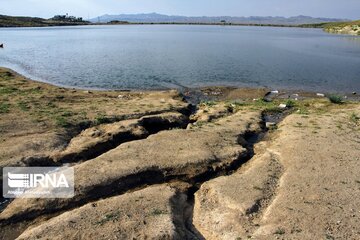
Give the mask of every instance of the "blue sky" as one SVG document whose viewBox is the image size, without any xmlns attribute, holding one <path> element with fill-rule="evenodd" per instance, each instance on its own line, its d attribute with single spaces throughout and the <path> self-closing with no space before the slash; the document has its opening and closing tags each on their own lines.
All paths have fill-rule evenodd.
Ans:
<svg viewBox="0 0 360 240">
<path fill-rule="evenodd" d="M 307 15 L 315 17 L 331 17 L 355 19 L 360 19 L 360 0 L 0 0 L 0 14 L 13 15 L 21 15 L 45 17 L 51 17 L 56 14 L 63 14 L 68 13 L 72 15 L 81 16 L 85 18 L 94 17 L 105 14 L 136 13 L 145 13 L 154 12 L 172 15 L 201 16 L 219 16 L 223 15 L 236 16 L 284 16 Z"/>
</svg>

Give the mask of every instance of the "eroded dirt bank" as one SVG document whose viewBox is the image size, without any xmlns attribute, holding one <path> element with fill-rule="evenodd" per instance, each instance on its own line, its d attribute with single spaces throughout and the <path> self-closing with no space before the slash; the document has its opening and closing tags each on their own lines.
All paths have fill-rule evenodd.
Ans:
<svg viewBox="0 0 360 240">
<path fill-rule="evenodd" d="M 102 92 L 65 89 L 29 81 L 7 69 L 0 69 L 1 117 L 0 166 L 58 166 L 69 164 L 75 168 L 75 197 L 70 199 L 16 199 L 1 205 L 0 219 L 1 239 L 228 239 L 359 239 L 360 193 L 360 104 L 354 103 L 332 104 L 325 98 L 312 98 L 284 99 L 280 93 L 270 99 L 264 99 L 266 89 L 227 90 L 226 94 L 216 101 L 202 101 L 196 107 L 196 111 L 175 91 L 141 92 Z M 202 91 L 202 94 L 217 94 L 217 89 Z"/>
</svg>

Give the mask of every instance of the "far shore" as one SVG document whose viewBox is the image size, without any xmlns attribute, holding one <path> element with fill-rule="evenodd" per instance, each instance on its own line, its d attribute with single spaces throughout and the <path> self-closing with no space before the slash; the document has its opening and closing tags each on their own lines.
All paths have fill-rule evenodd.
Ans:
<svg viewBox="0 0 360 240">
<path fill-rule="evenodd" d="M 59 24 L 55 23 L 47 25 L 36 25 L 28 26 L 26 25 L 22 26 L 16 25 L 0 26 L 0 28 L 19 28 L 26 27 L 24 28 L 51 27 L 63 27 L 86 26 L 104 26 L 125 25 L 189 25 L 212 26 L 239 26 L 262 27 L 270 27 L 293 28 L 323 28 L 322 24 L 302 24 L 298 25 L 284 24 L 263 24 L 241 23 L 213 23 L 191 22 L 187 23 L 183 22 L 133 22 L 105 23 L 100 22 L 96 23 L 89 23 L 83 22 L 85 23 L 68 23 L 64 24 L 60 23 Z"/>
</svg>

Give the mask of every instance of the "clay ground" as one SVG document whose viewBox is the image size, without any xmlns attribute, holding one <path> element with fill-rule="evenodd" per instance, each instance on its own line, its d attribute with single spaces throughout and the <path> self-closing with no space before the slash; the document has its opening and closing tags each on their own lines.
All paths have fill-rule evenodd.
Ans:
<svg viewBox="0 0 360 240">
<path fill-rule="evenodd" d="M 338 104 L 331 103 L 327 98 L 317 98 L 309 93 L 289 96 L 281 92 L 270 99 L 263 99 L 267 89 L 208 88 L 197 91 L 206 99 L 195 106 L 190 106 L 183 98 L 191 99 L 191 91 L 180 94 L 176 91 L 149 91 L 139 92 L 117 91 L 89 91 L 56 87 L 47 84 L 31 81 L 8 69 L 0 69 L 0 166 L 60 166 L 65 164 L 75 167 L 75 197 L 68 199 L 28 199 L 2 200 L 0 207 L 0 239 L 229 239 L 360 239 L 360 103 L 348 101 Z M 278 104 L 286 104 L 287 108 L 280 108 Z"/>
</svg>

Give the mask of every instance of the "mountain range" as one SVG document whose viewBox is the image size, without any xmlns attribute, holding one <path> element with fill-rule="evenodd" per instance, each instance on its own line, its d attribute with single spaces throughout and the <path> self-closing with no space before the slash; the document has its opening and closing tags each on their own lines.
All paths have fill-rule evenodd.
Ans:
<svg viewBox="0 0 360 240">
<path fill-rule="evenodd" d="M 219 23 L 222 21 L 226 21 L 227 23 L 242 24 L 271 24 L 288 25 L 311 24 L 327 22 L 337 22 L 348 21 L 348 19 L 326 18 L 315 18 L 307 16 L 284 17 L 277 16 L 275 17 L 268 16 L 264 17 L 257 16 L 245 17 L 239 17 L 223 16 L 211 17 L 205 16 L 197 17 L 173 16 L 155 13 L 129 14 L 110 15 L 106 14 L 89 20 L 94 23 L 98 22 L 105 23 L 112 21 L 125 21 L 133 23 Z"/>
</svg>

